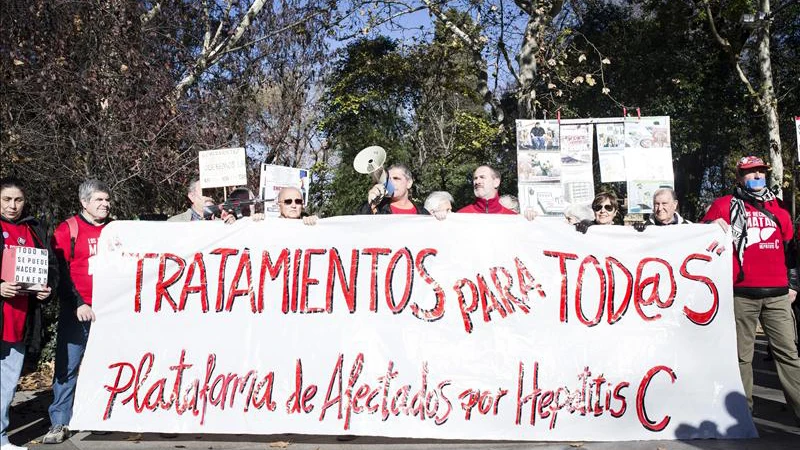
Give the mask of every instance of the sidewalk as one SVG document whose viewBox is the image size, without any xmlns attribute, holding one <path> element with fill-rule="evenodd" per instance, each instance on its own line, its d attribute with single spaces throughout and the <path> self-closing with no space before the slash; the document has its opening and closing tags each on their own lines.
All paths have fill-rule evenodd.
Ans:
<svg viewBox="0 0 800 450">
<path fill-rule="evenodd" d="M 71 439 L 59 445 L 44 445 L 39 442 L 48 429 L 47 408 L 52 398 L 51 390 L 18 392 L 12 408 L 9 437 L 13 444 L 26 445 L 32 449 L 62 450 L 67 449 L 93 450 L 154 449 L 237 450 L 263 450 L 273 448 L 286 448 L 300 450 L 333 450 L 349 448 L 375 448 L 383 450 L 474 449 L 522 449 L 565 450 L 577 448 L 593 450 L 687 450 L 691 449 L 772 450 L 795 450 L 800 447 L 800 427 L 796 426 L 786 406 L 772 362 L 763 360 L 766 355 L 766 344 L 762 336 L 757 339 L 754 367 L 756 385 L 754 389 L 755 412 L 754 421 L 761 437 L 757 439 L 740 440 L 644 441 L 618 442 L 519 442 L 497 441 L 466 441 L 369 437 L 359 437 L 352 441 L 340 442 L 333 436 L 307 435 L 271 435 L 267 436 L 239 435 L 183 434 L 171 439 L 155 433 L 139 433 L 117 432 L 106 435 L 93 435 L 87 432 L 75 433 Z"/>
</svg>

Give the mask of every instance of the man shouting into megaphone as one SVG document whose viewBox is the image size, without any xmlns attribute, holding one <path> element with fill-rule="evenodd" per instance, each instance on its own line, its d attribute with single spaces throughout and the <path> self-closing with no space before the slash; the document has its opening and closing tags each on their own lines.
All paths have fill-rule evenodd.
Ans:
<svg viewBox="0 0 800 450">
<path fill-rule="evenodd" d="M 429 214 L 422 205 L 411 200 L 410 195 L 410 191 L 414 180 L 411 172 L 405 165 L 395 164 L 388 168 L 387 172 L 388 176 L 387 182 L 375 184 L 369 191 L 367 197 L 367 202 L 360 207 L 357 214 Z"/>
</svg>

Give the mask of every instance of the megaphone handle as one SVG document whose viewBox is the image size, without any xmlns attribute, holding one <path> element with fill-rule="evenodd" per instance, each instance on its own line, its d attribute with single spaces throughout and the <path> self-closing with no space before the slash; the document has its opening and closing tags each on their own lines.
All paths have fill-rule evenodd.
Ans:
<svg viewBox="0 0 800 450">
<path fill-rule="evenodd" d="M 375 184 L 370 190 L 370 195 L 367 197 L 371 197 L 371 199 L 368 198 L 368 203 L 371 209 L 375 212 L 378 205 L 386 198 L 388 194 L 384 185 L 382 184 Z M 373 193 L 377 188 L 378 192 Z"/>
</svg>

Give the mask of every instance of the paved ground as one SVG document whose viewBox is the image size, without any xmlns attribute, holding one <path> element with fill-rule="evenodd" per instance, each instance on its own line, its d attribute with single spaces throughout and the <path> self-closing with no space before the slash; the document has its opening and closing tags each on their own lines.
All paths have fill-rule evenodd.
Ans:
<svg viewBox="0 0 800 450">
<path fill-rule="evenodd" d="M 171 439 L 158 434 L 113 433 L 100 436 L 83 432 L 75 434 L 71 439 L 61 445 L 44 445 L 39 443 L 48 426 L 47 408 L 52 398 L 50 391 L 18 393 L 11 415 L 10 441 L 18 445 L 26 445 L 32 449 L 63 450 L 184 449 L 209 450 L 248 450 L 276 448 L 288 448 L 292 450 L 330 450 L 346 448 L 392 450 L 455 449 L 540 449 L 547 450 L 580 448 L 594 450 L 684 450 L 695 449 L 756 450 L 797 450 L 800 446 L 800 427 L 796 426 L 788 410 L 776 376 L 774 364 L 763 359 L 766 355 L 766 344 L 761 338 L 757 344 L 756 362 L 754 361 L 756 386 L 754 390 L 755 408 L 755 422 L 761 437 L 757 439 L 743 440 L 645 441 L 619 442 L 543 442 L 463 441 L 419 439 L 399 439 L 363 437 L 347 442 L 339 442 L 334 436 L 292 435 L 254 436 L 250 435 L 179 435 Z"/>
</svg>

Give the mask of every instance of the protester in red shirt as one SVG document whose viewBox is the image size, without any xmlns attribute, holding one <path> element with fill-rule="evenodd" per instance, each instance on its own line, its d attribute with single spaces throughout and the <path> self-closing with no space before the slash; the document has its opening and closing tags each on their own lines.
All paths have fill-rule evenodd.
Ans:
<svg viewBox="0 0 800 450">
<path fill-rule="evenodd" d="M 53 246 L 58 261 L 61 277 L 58 291 L 61 305 L 57 334 L 55 367 L 53 387 L 54 400 L 49 409 L 51 428 L 41 441 L 46 444 L 60 443 L 71 436 L 68 427 L 71 418 L 78 371 L 86 346 L 91 324 L 96 318 L 93 310 L 92 273 L 92 258 L 96 253 L 101 231 L 110 220 L 110 190 L 106 184 L 96 180 L 88 180 L 81 184 L 78 191 L 82 209 L 80 213 L 59 224 L 54 233 Z"/>
<path fill-rule="evenodd" d="M 48 282 L 46 288 L 33 294 L 23 290 L 23 286 L 13 280 L 0 280 L 0 450 L 13 450 L 26 449 L 9 443 L 7 434 L 10 407 L 23 365 L 25 350 L 24 338 L 27 319 L 42 302 L 50 297 L 57 275 L 53 254 L 47 247 L 43 232 L 36 220 L 23 214 L 26 203 L 25 189 L 20 180 L 10 178 L 0 179 L 0 227 L 3 231 L 0 235 L 0 265 L 2 260 L 2 254 L 12 246 L 23 247 L 32 247 L 48 249 L 50 264 L 48 271 Z"/>
<path fill-rule="evenodd" d="M 501 182 L 501 178 L 498 172 L 490 166 L 480 166 L 475 171 L 473 175 L 473 190 L 476 200 L 473 204 L 463 207 L 456 212 L 461 213 L 475 213 L 498 214 L 516 214 L 515 212 L 505 207 L 500 203 L 499 188 Z"/>
<path fill-rule="evenodd" d="M 737 336 L 737 346 L 740 374 L 751 410 L 753 405 L 752 394 L 753 383 L 752 362 L 757 323 L 760 321 L 772 347 L 778 375 L 788 404 L 800 422 L 800 361 L 794 340 L 795 336 L 794 322 L 790 308 L 789 291 L 787 274 L 786 245 L 793 237 L 793 226 L 788 212 L 781 207 L 778 200 L 766 185 L 767 173 L 770 167 L 757 157 L 749 156 L 741 159 L 737 165 L 737 184 L 732 195 L 727 195 L 713 201 L 702 222 L 716 222 L 726 230 L 730 227 L 733 237 L 733 272 L 734 308 Z"/>
</svg>

